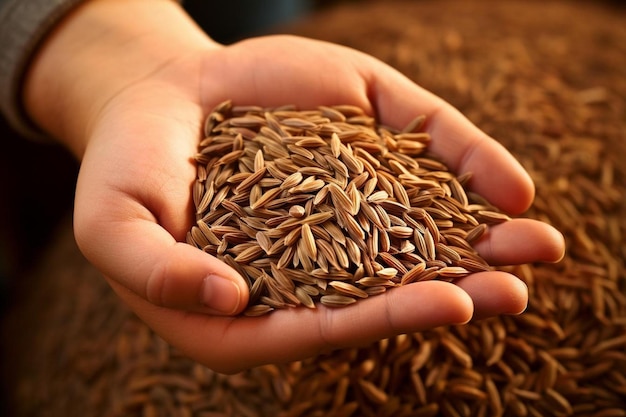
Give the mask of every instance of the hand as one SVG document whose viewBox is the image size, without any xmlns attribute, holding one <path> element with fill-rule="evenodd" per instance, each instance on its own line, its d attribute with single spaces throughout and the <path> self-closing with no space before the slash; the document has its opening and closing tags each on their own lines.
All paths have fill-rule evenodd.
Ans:
<svg viewBox="0 0 626 417">
<path fill-rule="evenodd" d="M 387 125 L 402 127 L 416 115 L 426 114 L 433 141 L 430 148 L 458 173 L 473 172 L 472 188 L 505 211 L 515 214 L 526 211 L 534 196 L 533 184 L 526 173 L 509 153 L 442 100 L 420 88 L 388 66 L 364 54 L 340 46 L 294 37 L 282 36 L 253 39 L 226 47 L 215 44 L 198 30 L 176 5 L 168 1 L 135 1 L 96 0 L 84 4 L 59 27 L 38 55 L 25 84 L 25 104 L 32 118 L 71 149 L 82 161 L 75 202 L 75 235 L 84 255 L 101 270 L 116 292 L 158 334 L 192 358 L 222 372 L 232 372 L 264 363 L 296 360 L 336 348 L 361 345 L 396 334 L 412 332 L 499 314 L 518 314 L 526 308 L 528 290 L 518 278 L 503 272 L 476 273 L 453 284 L 435 281 L 407 285 L 341 309 L 317 308 L 280 310 L 259 318 L 233 316 L 244 309 L 249 296 L 245 282 L 231 268 L 205 253 L 182 242 L 192 223 L 191 185 L 195 178 L 195 167 L 190 158 L 196 151 L 204 117 L 214 105 L 230 97 L 235 103 L 269 106 L 295 104 L 302 108 L 344 103 L 358 105 Z M 496 226 L 476 247 L 491 264 L 513 264 L 537 261 L 556 261 L 563 256 L 563 237 L 551 227 L 533 220 L 519 219 Z"/>
</svg>

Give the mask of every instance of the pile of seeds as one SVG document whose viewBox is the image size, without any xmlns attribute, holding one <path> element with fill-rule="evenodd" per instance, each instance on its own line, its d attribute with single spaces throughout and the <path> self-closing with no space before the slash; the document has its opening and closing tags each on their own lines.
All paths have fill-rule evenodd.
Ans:
<svg viewBox="0 0 626 417">
<path fill-rule="evenodd" d="M 29 292 L 9 317 L 1 348 L 6 359 L 0 370 L 6 376 L 5 391 L 17 408 L 11 416 L 174 416 L 178 417 L 349 416 L 561 416 L 606 417 L 626 415 L 626 166 L 626 76 L 626 41 L 625 10 L 603 8 L 602 2 L 443 0 L 435 2 L 367 2 L 335 9 L 297 25 L 297 33 L 353 46 L 387 61 L 430 90 L 450 101 L 479 126 L 510 149 L 530 173 L 538 188 L 535 203 L 526 216 L 549 222 L 566 235 L 566 258 L 556 265 L 536 264 L 511 268 L 528 285 L 530 296 L 526 314 L 501 317 L 386 339 L 359 349 L 347 349 L 289 364 L 263 366 L 226 377 L 189 360 L 159 338 L 124 307 L 94 268 L 87 264 L 74 244 L 69 222 L 29 281 Z"/>
<path fill-rule="evenodd" d="M 315 309 L 315 300 L 332 307 L 344 306 L 399 285 L 434 279 L 452 280 L 490 268 L 471 246 L 483 235 L 488 225 L 509 219 L 475 194 L 465 192 L 464 185 L 470 175 L 457 178 L 445 165 L 427 155 L 430 134 L 421 131 L 426 118 L 419 116 L 400 131 L 378 125 L 358 107 L 344 105 L 301 111 L 288 107 L 267 109 L 251 106 L 234 106 L 229 101 L 216 106 L 207 119 L 204 139 L 196 156 L 198 176 L 193 189 L 197 223 L 187 235 L 187 241 L 226 262 L 248 280 L 251 290 L 249 315 L 260 315 L 277 308 L 302 305 Z"/>
</svg>

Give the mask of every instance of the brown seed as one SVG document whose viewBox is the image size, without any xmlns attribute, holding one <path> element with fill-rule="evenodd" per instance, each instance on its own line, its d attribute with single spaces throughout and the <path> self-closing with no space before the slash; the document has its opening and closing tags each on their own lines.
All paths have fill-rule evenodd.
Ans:
<svg viewBox="0 0 626 417">
<path fill-rule="evenodd" d="M 510 217 L 502 213 L 489 210 L 479 210 L 477 213 L 478 217 L 479 216 L 485 221 L 489 223 L 499 223 L 510 220 Z"/>
<path fill-rule="evenodd" d="M 414 130 L 425 123 L 423 117 L 416 119 L 403 133 L 387 127 L 377 130 L 373 119 L 348 107 L 332 107 L 301 111 L 289 106 L 273 109 L 245 106 L 234 109 L 231 103 L 211 113 L 211 133 L 200 143 L 198 177 L 193 192 L 199 224 L 188 233 L 188 241 L 223 259 L 257 284 L 254 299 L 275 309 L 303 303 L 309 306 L 334 291 L 350 295 L 349 299 L 325 299 L 327 303 L 337 306 L 411 282 L 438 278 L 450 280 L 476 270 L 484 270 L 487 266 L 465 239 L 469 229 L 467 224 L 480 225 L 477 219 L 468 220 L 468 211 L 491 222 L 497 214 L 489 204 L 472 194 L 462 194 L 466 178 L 457 181 L 444 165 L 420 155 L 430 141 L 430 135 Z M 323 292 L 297 296 L 295 282 L 316 285 Z M 471 237 L 481 231 L 476 227 Z M 469 200 L 466 208 L 463 195 Z"/>
<path fill-rule="evenodd" d="M 544 394 L 546 400 L 551 406 L 555 407 L 555 410 L 559 412 L 564 413 L 567 415 L 571 415 L 573 412 L 572 408 L 568 400 L 559 393 L 551 388 L 548 388 Z"/>
<path fill-rule="evenodd" d="M 388 396 L 386 393 L 373 383 L 369 381 L 363 379 L 359 379 L 358 384 L 360 388 L 364 393 L 367 398 L 371 401 L 377 404 L 385 404 L 388 400 Z"/>
<path fill-rule="evenodd" d="M 364 277 L 355 282 L 366 287 L 373 287 L 377 286 L 392 287 L 396 285 L 389 279 L 382 277 Z"/>
<path fill-rule="evenodd" d="M 352 297 L 363 298 L 367 298 L 368 294 L 364 291 L 353 285 L 349 283 L 341 281 L 332 281 L 328 284 L 339 292 L 345 295 Z"/>
<path fill-rule="evenodd" d="M 301 228 L 301 238 L 304 245 L 305 252 L 310 259 L 314 259 L 317 258 L 317 247 L 315 243 L 315 239 L 308 223 L 304 223 Z"/>
<path fill-rule="evenodd" d="M 466 241 L 471 244 L 474 243 L 480 239 L 484 234 L 487 230 L 488 226 L 485 224 L 480 224 L 468 232 L 466 237 Z"/>
<path fill-rule="evenodd" d="M 487 394 L 483 391 L 475 387 L 458 383 L 449 386 L 449 390 L 451 394 L 460 398 L 479 401 L 483 401 L 487 399 Z"/>
<path fill-rule="evenodd" d="M 328 186 L 331 197 L 335 207 L 339 210 L 349 213 L 353 216 L 358 213 L 353 209 L 353 203 L 349 196 L 339 187 L 335 183 L 330 183 Z"/>
<path fill-rule="evenodd" d="M 253 317 L 261 316 L 269 313 L 275 309 L 265 304 L 256 304 L 258 305 L 253 305 L 248 307 L 244 312 L 244 315 L 248 316 Z"/>
<path fill-rule="evenodd" d="M 295 294 L 298 299 L 299 299 L 300 303 L 308 308 L 314 309 L 315 308 L 315 304 L 312 297 L 311 298 L 311 294 L 307 293 L 302 287 L 298 286 L 296 286 L 295 290 Z"/>
<path fill-rule="evenodd" d="M 352 297 L 341 295 L 335 294 L 330 295 L 325 295 L 320 298 L 320 302 L 326 306 L 331 307 L 343 307 L 355 303 L 356 299 Z"/>
<path fill-rule="evenodd" d="M 472 357 L 458 344 L 452 341 L 448 334 L 441 339 L 441 343 L 446 350 L 450 353 L 455 360 L 459 362 L 460 365 L 466 368 L 470 368 L 473 362 Z"/>
<path fill-rule="evenodd" d="M 424 263 L 419 263 L 410 270 L 405 273 L 402 277 L 401 281 L 401 285 L 406 285 L 411 283 L 417 280 L 418 276 L 425 270 L 426 264 Z"/>
<path fill-rule="evenodd" d="M 466 276 L 470 274 L 470 272 L 464 268 L 460 267 L 449 266 L 439 269 L 438 272 L 439 276 L 446 278 L 450 278 L 454 279 L 459 278 Z"/>
</svg>

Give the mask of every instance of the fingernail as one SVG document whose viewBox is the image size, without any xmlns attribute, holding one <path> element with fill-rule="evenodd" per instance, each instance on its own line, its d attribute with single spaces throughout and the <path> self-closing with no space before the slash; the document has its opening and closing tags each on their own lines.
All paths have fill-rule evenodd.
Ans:
<svg viewBox="0 0 626 417">
<path fill-rule="evenodd" d="M 240 301 L 240 288 L 232 281 L 215 275 L 211 275 L 204 279 L 204 283 L 201 296 L 202 296 L 202 301 L 206 306 L 215 311 L 227 315 L 233 315 L 238 309 Z"/>
</svg>

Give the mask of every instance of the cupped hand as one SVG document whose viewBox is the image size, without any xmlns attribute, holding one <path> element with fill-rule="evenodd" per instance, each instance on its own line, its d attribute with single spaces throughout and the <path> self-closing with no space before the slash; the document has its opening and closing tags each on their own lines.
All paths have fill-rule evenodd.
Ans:
<svg viewBox="0 0 626 417">
<path fill-rule="evenodd" d="M 518 278 L 503 272 L 475 273 L 454 284 L 434 281 L 403 286 L 344 308 L 289 309 L 254 318 L 237 315 L 246 307 L 249 292 L 243 278 L 225 264 L 207 254 L 182 242 L 192 224 L 191 187 L 196 175 L 193 159 L 200 138 L 203 119 L 213 106 L 228 98 L 236 103 L 269 106 L 294 104 L 303 109 L 320 105 L 351 104 L 361 107 L 387 125 L 401 127 L 417 115 L 427 115 L 427 129 L 432 136 L 431 150 L 458 173 L 473 172 L 471 188 L 508 213 L 519 214 L 528 208 L 535 194 L 532 182 L 521 166 L 502 146 L 479 130 L 447 103 L 421 88 L 391 68 L 369 56 L 344 47 L 296 37 L 280 36 L 251 39 L 225 47 L 201 41 L 196 34 L 175 44 L 177 48 L 131 76 L 120 74 L 120 82 L 91 87 L 96 93 L 106 87 L 109 91 L 95 97 L 93 110 L 81 115 L 85 122 L 74 128 L 48 128 L 76 152 L 82 159 L 75 204 L 75 233 L 79 246 L 87 258 L 101 270 L 120 297 L 163 338 L 194 359 L 218 371 L 232 372 L 264 363 L 296 360 L 340 347 L 357 346 L 397 334 L 423 330 L 442 325 L 464 323 L 474 317 L 521 313 L 527 304 L 527 288 Z M 557 261 L 563 254 L 563 238 L 557 231 L 541 222 L 519 218 L 493 228 L 475 247 L 491 264 L 514 264 L 538 261 Z M 76 103 L 90 102 L 78 93 Z M 158 35 L 150 34 L 151 43 L 160 40 Z"/>
</svg>

